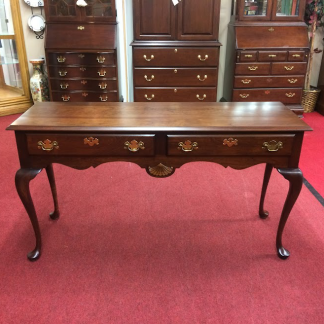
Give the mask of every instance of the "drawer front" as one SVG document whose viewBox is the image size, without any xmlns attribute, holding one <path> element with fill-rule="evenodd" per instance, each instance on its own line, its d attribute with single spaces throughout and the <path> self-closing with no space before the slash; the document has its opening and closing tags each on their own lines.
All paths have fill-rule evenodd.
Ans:
<svg viewBox="0 0 324 324">
<path fill-rule="evenodd" d="M 306 73 L 307 63 L 293 63 L 287 62 L 285 63 L 272 63 L 271 73 L 274 75 L 289 75 L 304 74 Z"/>
<path fill-rule="evenodd" d="M 306 55 L 305 51 L 289 51 L 288 54 L 288 61 L 292 61 L 299 62 L 297 61 L 301 62 L 306 61 L 307 58 Z"/>
<path fill-rule="evenodd" d="M 248 155 L 290 155 L 292 150 L 294 135 L 284 135 L 286 134 L 273 135 L 261 134 L 257 136 L 242 135 L 236 134 L 228 134 L 224 135 L 207 136 L 193 135 L 182 135 L 178 136 L 168 135 L 168 155 L 185 156 L 185 155 L 204 156 L 211 156 L 220 155 L 224 156 L 239 155 L 245 156 Z"/>
<path fill-rule="evenodd" d="M 304 86 L 305 77 L 303 76 L 246 76 L 235 76 L 234 84 L 234 88 L 277 88 L 300 87 Z"/>
<path fill-rule="evenodd" d="M 240 75 L 266 75 L 270 74 L 270 63 L 236 63 L 235 70 L 235 74 Z"/>
<path fill-rule="evenodd" d="M 133 61 L 135 67 L 146 66 L 172 67 L 191 66 L 214 66 L 214 67 L 218 66 L 218 62 L 219 48 L 214 48 L 209 47 L 205 48 L 203 47 L 195 48 L 185 48 L 163 47 L 159 48 L 153 47 L 143 48 L 139 48 L 133 47 Z"/>
<path fill-rule="evenodd" d="M 245 102 L 276 101 L 281 102 L 285 104 L 301 104 L 302 89 L 293 88 L 287 89 L 243 89 L 241 90 L 237 89 L 233 90 L 233 102 L 240 102 L 245 101 Z"/>
<path fill-rule="evenodd" d="M 113 80 L 97 79 L 96 80 L 90 79 L 82 79 L 78 80 L 72 79 L 50 79 L 51 87 L 52 90 L 87 90 L 98 91 L 113 90 L 117 90 L 117 80 Z"/>
<path fill-rule="evenodd" d="M 134 98 L 136 102 L 144 102 L 148 101 L 157 102 L 216 102 L 216 88 L 155 88 L 151 88 L 135 88 Z"/>
<path fill-rule="evenodd" d="M 253 62 L 257 61 L 257 51 L 241 51 L 237 53 L 237 57 L 239 62 Z"/>
<path fill-rule="evenodd" d="M 49 61 L 49 65 L 93 65 L 116 65 L 114 51 L 110 52 L 86 53 L 49 53 L 48 56 Z"/>
<path fill-rule="evenodd" d="M 118 98 L 117 91 L 105 92 L 90 92 L 86 90 L 84 91 L 77 91 L 73 92 L 63 91 L 52 91 L 51 96 L 52 94 L 52 101 L 71 102 L 115 102 L 119 101 Z"/>
<path fill-rule="evenodd" d="M 285 51 L 259 51 L 258 56 L 258 61 L 262 62 L 277 61 L 286 61 L 287 57 L 287 52 Z"/>
<path fill-rule="evenodd" d="M 74 77 L 81 78 L 111 78 L 116 77 L 117 73 L 115 67 L 96 67 L 80 66 L 82 67 L 64 66 L 61 67 L 57 66 L 49 66 L 49 74 L 51 78 L 70 78 Z"/>
<path fill-rule="evenodd" d="M 201 68 L 197 69 L 193 68 L 179 68 L 175 69 L 171 68 L 158 69 L 150 68 L 151 69 L 143 68 L 134 68 L 134 80 L 135 86 L 143 87 L 152 86 L 158 87 L 165 86 L 216 86 L 217 82 L 218 70 L 210 68 Z"/>
<path fill-rule="evenodd" d="M 70 155 L 93 156 L 154 156 L 154 145 L 155 135 L 141 135 L 137 134 L 121 135 L 114 134 L 110 135 L 98 134 L 49 134 L 28 134 L 27 137 L 28 152 L 32 155 Z"/>
</svg>

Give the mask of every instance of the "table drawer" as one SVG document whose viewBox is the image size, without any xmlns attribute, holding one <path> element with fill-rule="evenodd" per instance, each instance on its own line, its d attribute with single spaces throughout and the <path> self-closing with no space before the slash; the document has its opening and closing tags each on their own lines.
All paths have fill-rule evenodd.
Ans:
<svg viewBox="0 0 324 324">
<path fill-rule="evenodd" d="M 187 47 L 176 48 L 172 47 L 155 47 L 139 48 L 133 47 L 133 61 L 135 67 L 146 66 L 176 67 L 187 66 L 218 66 L 218 60 L 219 50 L 218 48 L 206 47 L 191 48 Z"/>
<path fill-rule="evenodd" d="M 168 155 L 181 155 L 210 156 L 220 155 L 224 156 L 239 155 L 245 156 L 248 155 L 290 155 L 292 151 L 294 135 L 290 135 L 283 134 L 273 135 L 261 134 L 256 136 L 250 135 L 228 134 L 224 135 L 207 136 L 199 135 L 168 135 Z"/>
<path fill-rule="evenodd" d="M 241 62 L 253 62 L 257 61 L 257 51 L 239 51 L 237 54 L 238 61 Z"/>
<path fill-rule="evenodd" d="M 287 52 L 285 51 L 259 51 L 258 56 L 258 61 L 262 62 L 277 61 L 286 61 L 287 57 Z"/>
<path fill-rule="evenodd" d="M 116 65 L 114 51 L 110 52 L 86 53 L 68 53 L 64 52 L 56 53 L 49 53 L 48 55 L 49 65 L 60 65 L 58 66 L 68 65 Z"/>
<path fill-rule="evenodd" d="M 277 101 L 281 102 L 285 104 L 301 104 L 302 89 L 296 88 L 284 89 L 243 89 L 241 90 L 237 89 L 233 90 L 233 102 L 244 102 Z"/>
<path fill-rule="evenodd" d="M 306 73 L 307 63 L 293 63 L 287 62 L 285 63 L 272 63 L 271 73 L 274 75 L 291 75 L 302 74 Z"/>
<path fill-rule="evenodd" d="M 218 71 L 216 68 L 179 68 L 176 69 L 172 68 L 164 68 L 160 69 L 154 68 L 134 68 L 134 80 L 135 86 L 139 87 L 144 86 L 159 86 L 157 87 L 166 86 L 216 86 L 217 83 Z"/>
<path fill-rule="evenodd" d="M 305 78 L 304 76 L 248 76 L 235 76 L 234 84 L 234 88 L 276 88 L 299 87 L 303 87 Z"/>
<path fill-rule="evenodd" d="M 113 134 L 109 135 L 99 134 L 53 134 L 49 133 L 45 134 L 40 133 L 27 134 L 27 143 L 29 155 L 64 155 L 97 156 L 153 156 L 154 154 L 155 135 L 151 134 L 146 135 L 136 134 L 123 135 Z"/>
<path fill-rule="evenodd" d="M 236 63 L 235 70 L 235 74 L 240 75 L 266 75 L 270 74 L 270 63 Z"/>
<path fill-rule="evenodd" d="M 117 89 L 116 91 L 111 91 L 93 92 L 86 90 L 84 91 L 52 91 L 52 101 L 71 102 L 115 102 L 119 101 L 117 93 Z"/>
<path fill-rule="evenodd" d="M 288 61 L 294 61 L 298 62 L 299 61 L 301 62 L 306 60 L 307 59 L 305 51 L 289 51 L 288 54 Z"/>
<path fill-rule="evenodd" d="M 113 80 L 97 79 L 98 80 L 90 79 L 82 79 L 78 80 L 72 79 L 50 79 L 51 87 L 52 90 L 87 90 L 98 91 L 113 90 L 117 90 L 117 80 Z"/>
<path fill-rule="evenodd" d="M 216 102 L 216 88 L 195 88 L 191 87 L 185 88 L 155 88 L 135 88 L 135 92 L 134 96 L 136 102 L 144 102 L 148 101 L 157 102 Z"/>
<path fill-rule="evenodd" d="M 80 78 L 111 78 L 116 77 L 117 73 L 116 71 L 116 67 L 102 67 L 76 66 L 49 66 L 49 74 L 53 79 L 53 77 L 64 78 L 71 78 L 75 77 Z"/>
</svg>

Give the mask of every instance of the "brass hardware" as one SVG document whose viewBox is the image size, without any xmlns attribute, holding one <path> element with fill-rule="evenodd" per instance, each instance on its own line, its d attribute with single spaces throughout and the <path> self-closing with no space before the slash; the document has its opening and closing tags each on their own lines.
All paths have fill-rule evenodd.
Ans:
<svg viewBox="0 0 324 324">
<path fill-rule="evenodd" d="M 205 93 L 203 96 L 203 98 L 200 98 L 200 96 L 198 93 L 196 96 L 198 100 L 202 101 L 207 97 Z"/>
<path fill-rule="evenodd" d="M 175 94 L 177 91 L 177 89 L 174 89 Z"/>
<path fill-rule="evenodd" d="M 36 144 L 38 145 L 38 149 L 41 149 L 45 151 L 52 151 L 55 147 L 55 149 L 59 149 L 58 143 L 57 141 L 53 141 L 53 142 L 48 139 L 47 139 L 43 142 L 44 141 L 40 141 Z"/>
<path fill-rule="evenodd" d="M 250 66 L 247 68 L 251 71 L 254 71 L 258 69 L 258 66 Z"/>
<path fill-rule="evenodd" d="M 60 83 L 60 88 L 63 89 L 68 89 L 66 88 L 70 85 L 67 83 Z"/>
<path fill-rule="evenodd" d="M 223 145 L 228 145 L 226 146 L 231 147 L 235 145 L 237 146 L 238 145 L 238 141 L 237 139 L 229 138 L 228 139 L 224 139 L 223 141 Z"/>
<path fill-rule="evenodd" d="M 267 149 L 269 152 L 273 152 L 278 151 L 278 150 L 283 148 L 283 143 L 281 141 L 277 142 L 274 140 L 273 140 L 269 142 L 264 142 L 262 147 L 263 149 Z"/>
<path fill-rule="evenodd" d="M 150 61 L 154 59 L 154 55 L 151 55 L 151 57 L 149 60 L 146 55 L 143 55 L 143 57 L 146 61 Z"/>
<path fill-rule="evenodd" d="M 174 52 L 177 53 L 179 51 L 176 49 L 174 49 Z"/>
<path fill-rule="evenodd" d="M 105 96 L 99 96 L 99 97 L 102 102 L 106 102 L 108 100 L 108 96 L 107 95 Z"/>
<path fill-rule="evenodd" d="M 99 141 L 98 138 L 88 137 L 90 138 L 84 138 L 84 144 L 87 145 L 91 146 L 91 147 L 95 145 L 99 145 Z"/>
<path fill-rule="evenodd" d="M 97 72 L 99 76 L 104 77 L 106 74 L 106 70 L 100 69 L 102 70 L 100 70 Z"/>
<path fill-rule="evenodd" d="M 299 79 L 288 79 L 288 82 L 292 84 L 296 83 L 298 80 Z"/>
<path fill-rule="evenodd" d="M 200 78 L 200 75 L 197 75 L 197 79 L 202 82 L 206 80 L 207 78 L 207 74 L 206 76 L 205 74 L 203 79 Z"/>
<path fill-rule="evenodd" d="M 302 56 L 299 54 L 293 54 L 292 56 L 298 58 Z"/>
<path fill-rule="evenodd" d="M 86 56 L 82 54 L 79 54 L 78 57 L 83 58 Z"/>
<path fill-rule="evenodd" d="M 155 97 L 153 93 L 150 99 L 147 94 L 145 94 L 145 98 L 150 101 L 150 100 L 155 99 L 153 98 Z"/>
<path fill-rule="evenodd" d="M 83 30 L 86 28 L 83 26 L 78 26 L 77 29 L 82 31 Z"/>
<path fill-rule="evenodd" d="M 250 54 L 246 54 L 245 57 L 248 58 L 252 58 L 254 56 Z"/>
<path fill-rule="evenodd" d="M 173 174 L 175 170 L 173 167 L 169 167 L 164 165 L 161 163 L 160 162 L 157 166 L 153 167 L 148 166 L 146 170 L 148 174 L 154 177 L 162 178 L 167 177 Z"/>
<path fill-rule="evenodd" d="M 63 101 L 69 101 L 70 100 L 70 96 L 66 95 L 64 95 L 61 97 Z"/>
<path fill-rule="evenodd" d="M 84 92 L 82 94 L 83 97 L 87 97 L 88 95 L 88 93 Z"/>
<path fill-rule="evenodd" d="M 148 78 L 146 74 L 144 77 L 146 81 L 150 82 L 154 79 L 154 75 L 151 75 L 151 79 Z"/>
<path fill-rule="evenodd" d="M 186 142 L 179 142 L 178 145 L 178 150 L 181 150 L 185 152 L 190 152 L 194 150 L 197 150 L 198 148 L 198 143 L 196 142 L 192 142 L 189 140 L 184 141 Z"/>
<path fill-rule="evenodd" d="M 201 61 L 206 61 L 208 58 L 208 54 L 207 56 L 206 54 L 204 59 L 200 56 L 202 55 L 198 55 L 198 59 Z"/>
<path fill-rule="evenodd" d="M 87 70 L 86 69 L 85 67 L 81 67 L 80 70 L 81 71 L 83 72 Z"/>
<path fill-rule="evenodd" d="M 274 27 L 273 29 L 272 27 L 268 29 L 269 32 L 273 32 L 274 31 Z"/>
<path fill-rule="evenodd" d="M 87 82 L 86 80 L 82 80 L 81 83 L 82 84 L 84 85 L 88 83 Z"/>
<path fill-rule="evenodd" d="M 249 94 L 240 94 L 239 96 L 244 99 L 248 98 L 249 96 Z"/>
<path fill-rule="evenodd" d="M 270 94 L 270 92 L 271 91 L 267 90 L 264 92 L 266 95 Z"/>
<path fill-rule="evenodd" d="M 66 76 L 67 75 L 67 71 L 63 70 L 59 70 L 58 72 L 60 76 Z"/>
<path fill-rule="evenodd" d="M 272 54 L 267 55 L 271 58 L 274 58 L 278 55 Z"/>
<path fill-rule="evenodd" d="M 96 58 L 99 64 L 100 63 L 104 63 L 105 59 L 105 57 L 104 56 L 100 56 Z"/>
<path fill-rule="evenodd" d="M 101 88 L 99 89 L 106 89 L 107 87 L 107 83 L 103 82 L 102 82 L 97 85 Z"/>
<path fill-rule="evenodd" d="M 127 149 L 132 152 L 136 152 L 140 149 L 144 150 L 145 148 L 144 143 L 142 141 L 138 142 L 136 140 L 132 140 L 131 142 L 126 141 L 124 144 L 125 145 L 124 149 Z"/>
<path fill-rule="evenodd" d="M 291 98 L 295 96 L 295 93 L 290 93 L 292 92 L 284 94 L 287 96 L 285 97 Z"/>
<path fill-rule="evenodd" d="M 284 66 L 284 68 L 288 71 L 289 71 L 293 70 L 294 66 Z"/>
<path fill-rule="evenodd" d="M 174 73 L 177 73 L 178 72 L 176 68 L 174 71 Z"/>
<path fill-rule="evenodd" d="M 57 61 L 60 63 L 64 63 L 66 60 L 66 58 L 62 56 L 58 56 L 60 57 L 57 57 Z"/>
<path fill-rule="evenodd" d="M 248 79 L 245 79 L 240 81 L 244 84 L 248 84 L 253 80 Z"/>
</svg>

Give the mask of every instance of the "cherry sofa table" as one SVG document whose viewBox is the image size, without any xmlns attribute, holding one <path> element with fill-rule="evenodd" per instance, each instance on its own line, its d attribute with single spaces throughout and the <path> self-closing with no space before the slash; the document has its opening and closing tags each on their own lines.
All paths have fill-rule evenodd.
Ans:
<svg viewBox="0 0 324 324">
<path fill-rule="evenodd" d="M 30 182 L 45 167 L 51 188 L 54 201 L 54 211 L 49 215 L 53 219 L 59 218 L 59 210 L 52 164 L 57 163 L 78 169 L 84 169 L 97 166 L 103 163 L 115 161 L 126 161 L 135 163 L 146 170 L 149 175 L 156 177 L 166 177 L 172 175 L 176 169 L 189 162 L 196 161 L 208 161 L 236 169 L 242 169 L 262 163 L 266 164 L 258 214 L 265 219 L 269 213 L 263 209 L 265 196 L 272 169 L 276 168 L 289 182 L 289 189 L 279 223 L 276 240 L 277 253 L 280 258 L 286 259 L 290 253 L 282 246 L 282 235 L 285 224 L 302 187 L 303 175 L 298 166 L 304 132 L 312 129 L 281 103 L 274 102 L 268 103 L 172 103 L 69 103 L 47 102 L 36 104 L 10 125 L 7 129 L 15 131 L 21 168 L 17 171 L 15 181 L 18 194 L 30 218 L 36 237 L 36 248 L 28 254 L 28 260 L 37 260 L 41 252 L 41 234 L 29 187 Z"/>
</svg>

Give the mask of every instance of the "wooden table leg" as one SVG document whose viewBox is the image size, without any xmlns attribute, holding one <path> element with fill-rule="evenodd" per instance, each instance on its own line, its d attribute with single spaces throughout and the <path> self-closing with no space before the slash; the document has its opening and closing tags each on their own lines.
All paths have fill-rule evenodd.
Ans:
<svg viewBox="0 0 324 324">
<path fill-rule="evenodd" d="M 301 171 L 299 168 L 285 169 L 280 169 L 279 167 L 278 172 L 283 175 L 285 179 L 289 180 L 289 189 L 287 197 L 284 205 L 279 223 L 278 229 L 277 233 L 276 244 L 278 255 L 281 259 L 285 259 L 289 257 L 290 253 L 282 245 L 282 234 L 289 215 L 300 193 L 302 187 L 303 181 L 303 176 Z"/>
<path fill-rule="evenodd" d="M 263 219 L 267 218 L 269 214 L 269 212 L 265 210 L 264 209 L 264 202 L 267 189 L 270 178 L 272 172 L 273 166 L 269 164 L 266 164 L 263 183 L 262 188 L 260 201 L 259 208 L 259 216 Z"/>
<path fill-rule="evenodd" d="M 21 169 L 16 172 L 15 180 L 16 188 L 19 196 L 28 214 L 34 230 L 36 239 L 36 245 L 33 251 L 29 252 L 27 256 L 30 261 L 35 261 L 40 257 L 41 249 L 41 235 L 38 221 L 32 198 L 31 198 L 29 185 L 30 181 L 36 177 L 38 173 L 40 173 L 42 169 Z"/>
<path fill-rule="evenodd" d="M 59 218 L 60 213 L 59 212 L 58 201 L 57 197 L 57 193 L 53 168 L 52 164 L 51 164 L 46 167 L 46 171 L 50 185 L 53 199 L 54 203 L 54 211 L 50 213 L 50 218 L 54 220 Z"/>
</svg>

